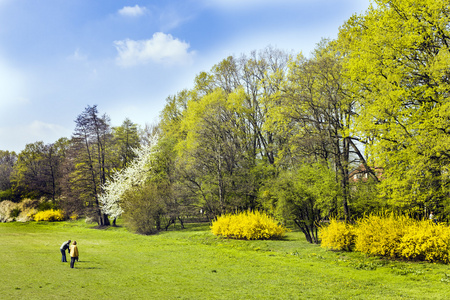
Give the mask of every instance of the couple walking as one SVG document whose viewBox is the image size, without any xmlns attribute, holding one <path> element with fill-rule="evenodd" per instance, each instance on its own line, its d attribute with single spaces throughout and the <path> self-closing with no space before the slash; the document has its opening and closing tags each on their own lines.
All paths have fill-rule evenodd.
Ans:
<svg viewBox="0 0 450 300">
<path fill-rule="evenodd" d="M 60 249 L 62 256 L 62 262 L 67 262 L 66 258 L 66 254 L 65 251 L 68 250 L 71 258 L 70 267 L 70 268 L 74 268 L 75 260 L 78 261 L 78 258 L 79 254 L 77 246 L 77 242 L 75 240 L 70 246 L 71 240 L 68 240 L 61 245 Z"/>
</svg>

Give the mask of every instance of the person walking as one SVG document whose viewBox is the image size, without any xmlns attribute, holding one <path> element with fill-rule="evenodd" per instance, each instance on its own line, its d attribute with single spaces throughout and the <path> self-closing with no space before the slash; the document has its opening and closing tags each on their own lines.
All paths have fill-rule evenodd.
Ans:
<svg viewBox="0 0 450 300">
<path fill-rule="evenodd" d="M 62 262 L 67 262 L 66 257 L 66 250 L 69 250 L 69 245 L 70 247 L 71 240 L 69 240 L 65 242 L 61 245 L 60 249 L 62 256 Z"/>
<path fill-rule="evenodd" d="M 77 246 L 77 242 L 75 240 L 72 245 L 70 247 L 70 258 L 71 256 L 70 268 L 74 268 L 75 260 L 79 261 L 78 260 L 79 254 Z"/>
</svg>

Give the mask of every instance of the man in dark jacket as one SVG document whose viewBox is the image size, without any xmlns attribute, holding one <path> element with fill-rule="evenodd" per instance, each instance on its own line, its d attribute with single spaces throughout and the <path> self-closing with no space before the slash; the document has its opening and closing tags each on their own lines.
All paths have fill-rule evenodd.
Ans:
<svg viewBox="0 0 450 300">
<path fill-rule="evenodd" d="M 61 245 L 60 249 L 62 256 L 62 262 L 67 262 L 66 257 L 66 250 L 69 250 L 70 245 L 71 241 L 72 240 L 69 240 L 65 242 Z"/>
</svg>

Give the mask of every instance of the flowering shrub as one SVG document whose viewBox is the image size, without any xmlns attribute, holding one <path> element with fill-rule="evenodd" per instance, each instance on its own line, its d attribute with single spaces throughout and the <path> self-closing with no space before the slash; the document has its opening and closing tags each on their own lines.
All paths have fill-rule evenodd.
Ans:
<svg viewBox="0 0 450 300">
<path fill-rule="evenodd" d="M 217 220 L 212 223 L 211 229 L 213 234 L 230 238 L 252 240 L 281 239 L 287 231 L 285 227 L 278 225 L 276 221 L 263 212 L 254 211 L 252 212 L 244 212 L 237 214 L 228 214 L 218 217 Z"/>
<path fill-rule="evenodd" d="M 402 237 L 410 230 L 410 226 L 414 224 L 414 220 L 403 216 L 394 216 L 392 213 L 389 217 L 373 215 L 366 217 L 358 221 L 356 225 L 356 233 L 357 237 L 355 243 L 355 250 L 361 252 L 371 255 L 387 256 L 393 258 L 398 258 L 402 256 L 399 247 Z"/>
<path fill-rule="evenodd" d="M 450 228 L 441 224 L 437 225 L 429 220 L 418 221 L 404 216 L 380 216 L 372 215 L 359 220 L 354 227 L 332 220 L 329 226 L 321 230 L 322 246 L 337 250 L 347 250 L 351 249 L 352 239 L 354 240 L 354 250 L 371 255 L 384 256 L 392 258 L 399 258 L 413 260 L 421 260 L 433 262 L 437 261 L 446 263 L 450 263 Z"/>
<path fill-rule="evenodd" d="M 423 260 L 432 262 L 433 261 L 440 261 L 446 263 L 450 263 L 450 230 L 448 226 L 440 225 L 442 224 L 437 225 L 432 222 L 427 220 L 418 222 L 410 227 L 410 230 L 403 236 L 398 250 L 401 251 L 401 256 L 408 259 Z"/>
<path fill-rule="evenodd" d="M 64 216 L 62 211 L 60 210 L 56 210 L 50 209 L 52 210 L 47 210 L 39 212 L 34 215 L 34 220 L 37 221 L 62 221 L 64 220 Z"/>
<path fill-rule="evenodd" d="M 353 226 L 347 223 L 332 219 L 329 225 L 325 227 L 320 228 L 320 233 L 319 233 L 321 240 L 321 246 L 335 250 L 340 250 L 351 251 L 354 246 L 356 236 Z"/>
<path fill-rule="evenodd" d="M 18 207 L 18 204 L 8 200 L 5 200 L 0 202 L 0 222 L 8 222 L 13 221 L 13 217 L 11 217 L 11 212 Z"/>
</svg>

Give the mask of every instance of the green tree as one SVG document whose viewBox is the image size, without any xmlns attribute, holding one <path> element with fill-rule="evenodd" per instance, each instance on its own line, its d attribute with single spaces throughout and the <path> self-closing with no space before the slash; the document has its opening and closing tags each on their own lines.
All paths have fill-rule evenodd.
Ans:
<svg viewBox="0 0 450 300">
<path fill-rule="evenodd" d="M 190 101 L 180 128 L 187 133 L 186 138 L 180 141 L 177 146 L 181 164 L 180 168 L 184 174 L 187 184 L 198 193 L 200 199 L 204 200 L 205 208 L 215 214 L 223 213 L 231 209 L 235 209 L 245 204 L 241 202 L 253 193 L 252 179 L 248 172 L 252 167 L 251 162 L 248 158 L 247 146 L 251 141 L 246 134 L 245 127 L 240 127 L 239 111 L 244 109 L 240 102 L 246 97 L 242 90 L 228 95 L 218 88 L 216 91 L 203 97 L 197 101 Z"/>
<path fill-rule="evenodd" d="M 42 141 L 29 144 L 26 145 L 24 150 L 19 154 L 16 164 L 14 166 L 14 171 L 12 179 L 16 193 L 20 194 L 24 197 L 36 198 L 45 197 L 55 202 L 61 194 L 61 186 L 62 166 L 65 156 L 68 143 L 67 138 L 62 138 L 52 144 L 44 144 Z"/>
<path fill-rule="evenodd" d="M 74 205 L 72 202 L 80 202 L 84 204 L 87 213 L 96 218 L 98 224 L 102 226 L 111 224 L 110 223 L 107 215 L 101 211 L 98 198 L 104 184 L 112 169 L 111 156 L 109 156 L 112 138 L 111 129 L 108 115 L 99 116 L 96 104 L 93 106 L 87 106 L 85 110 L 77 117 L 75 130 L 72 139 L 72 145 L 71 154 L 73 166 L 69 176 L 69 198 L 67 204 L 67 209 Z M 80 204 L 74 206 L 81 208 Z"/>
<path fill-rule="evenodd" d="M 345 59 L 344 67 L 347 77 L 352 80 L 355 94 L 357 98 L 358 128 L 367 143 L 366 148 L 375 166 L 384 168 L 380 195 L 387 198 L 392 206 L 413 212 L 426 213 L 426 209 L 440 211 L 449 194 L 450 130 L 450 102 L 448 102 L 450 77 L 450 8 L 446 0 L 376 0 L 364 15 L 352 16 L 340 30 L 338 42 L 342 54 Z"/>
<path fill-rule="evenodd" d="M 327 164 L 331 162 L 336 173 L 336 180 L 341 185 L 342 193 L 342 207 L 341 212 L 346 218 L 350 218 L 349 204 L 350 200 L 349 171 L 353 160 L 363 164 L 370 170 L 363 154 L 359 149 L 358 145 L 359 137 L 355 134 L 354 127 L 355 103 L 346 88 L 347 84 L 342 75 L 342 68 L 341 59 L 336 55 L 336 51 L 328 41 L 324 40 L 316 48 L 311 58 L 307 59 L 301 54 L 291 61 L 285 79 L 281 81 L 280 87 L 277 93 L 273 94 L 268 105 L 269 110 L 266 127 L 277 133 L 278 138 L 283 140 L 278 157 L 278 165 L 284 168 L 292 168 L 305 160 Z M 274 74 L 275 80 L 279 81 L 278 74 Z"/>
<path fill-rule="evenodd" d="M 143 186 L 138 186 L 126 192 L 123 204 L 124 214 L 123 212 L 124 221 L 128 228 L 137 233 L 144 234 L 151 234 L 155 233 L 161 229 L 161 216 L 164 215 L 165 209 L 165 204 L 163 199 L 168 191 L 161 188 L 163 187 L 150 183 Z"/>
<path fill-rule="evenodd" d="M 0 201 L 5 200 L 13 200 L 14 196 L 12 192 L 11 175 L 13 173 L 13 169 L 14 165 L 17 160 L 17 156 L 15 152 L 6 151 L 0 150 Z"/>
<path fill-rule="evenodd" d="M 136 156 L 133 150 L 139 148 L 140 144 L 140 138 L 137 124 L 135 124 L 127 118 L 123 122 L 121 126 L 112 128 L 113 140 L 113 147 L 118 158 L 117 167 L 119 170 L 127 166 L 129 162 L 133 160 Z"/>
<path fill-rule="evenodd" d="M 338 200 L 342 197 L 340 186 L 335 179 L 336 175 L 328 166 L 318 163 L 311 164 L 307 163 L 303 163 L 296 168 L 291 170 L 281 171 L 279 175 L 275 181 L 269 182 L 261 189 L 261 195 L 263 199 L 265 208 L 285 220 L 292 220 L 304 234 L 308 242 L 313 243 L 319 243 L 318 230 L 319 222 L 336 210 L 338 204 Z"/>
</svg>

